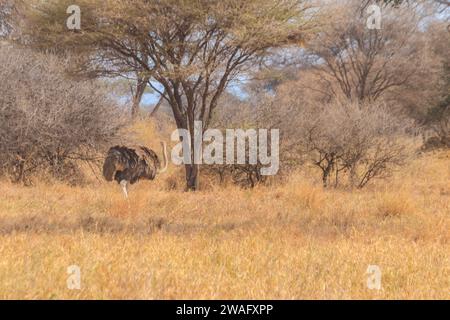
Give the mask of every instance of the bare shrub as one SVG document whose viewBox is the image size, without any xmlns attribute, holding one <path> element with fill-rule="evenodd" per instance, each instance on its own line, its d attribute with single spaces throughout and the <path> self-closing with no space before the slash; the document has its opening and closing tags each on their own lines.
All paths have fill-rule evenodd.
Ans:
<svg viewBox="0 0 450 320">
<path fill-rule="evenodd" d="M 331 179 L 334 178 L 333 186 L 338 186 L 344 175 L 350 185 L 362 189 L 371 179 L 384 177 L 390 173 L 391 169 L 404 163 L 409 154 L 409 150 L 405 132 L 409 125 L 407 121 L 401 119 L 390 112 L 386 105 L 378 104 L 335 103 L 319 106 L 305 106 L 301 112 L 299 118 L 297 139 L 299 143 L 314 165 L 320 168 L 324 187 L 331 185 Z"/>
<path fill-rule="evenodd" d="M 448 25 L 444 23 L 435 23 L 430 28 L 430 36 L 433 50 L 441 60 L 443 66 L 440 75 L 441 80 L 438 87 L 441 94 L 437 96 L 439 100 L 435 105 L 428 109 L 425 119 L 425 127 L 431 131 L 433 136 L 425 140 L 424 150 L 439 148 L 450 148 L 450 58 L 448 54 L 450 47 L 450 41 L 441 41 L 441 39 L 448 39 L 450 34 L 448 29 Z"/>
<path fill-rule="evenodd" d="M 219 128 L 280 128 L 280 169 L 281 177 L 308 162 L 320 169 L 323 187 L 345 185 L 362 188 L 373 179 L 386 177 L 394 168 L 403 164 L 412 152 L 407 134 L 412 128 L 412 121 L 393 112 L 391 106 L 383 102 L 352 102 L 348 101 L 327 103 L 314 101 L 310 103 L 304 99 L 296 99 L 282 90 L 274 94 L 263 92 L 251 92 L 248 99 L 244 101 L 237 101 L 229 98 L 222 103 L 229 104 L 220 110 L 227 110 L 225 115 L 220 114 L 212 125 Z M 239 185 L 252 187 L 267 180 L 259 174 L 260 165 L 221 165 L 207 166 L 206 170 L 218 176 L 221 183 L 228 179 Z"/>
<path fill-rule="evenodd" d="M 71 179 L 80 174 L 77 161 L 96 162 L 99 151 L 117 137 L 118 132 L 123 123 L 117 106 L 107 94 L 106 85 L 93 81 L 77 81 L 66 78 L 64 70 L 71 60 L 62 61 L 50 55 L 34 53 L 27 50 L 20 50 L 3 46 L 0 49 L 0 76 L 3 80 L 0 84 L 0 162 L 3 174 L 9 173 L 15 182 L 27 182 L 32 175 L 44 169 L 52 175 L 63 180 Z"/>
<path fill-rule="evenodd" d="M 288 145 L 290 131 L 288 125 L 290 118 L 279 108 L 274 96 L 268 95 L 263 92 L 257 92 L 251 91 L 249 99 L 242 101 L 231 95 L 226 96 L 221 101 L 222 107 L 214 113 L 211 124 L 212 128 L 221 129 L 225 137 L 225 129 L 240 129 L 244 130 L 251 129 L 266 129 L 269 131 L 272 129 L 280 129 L 280 143 L 279 148 L 280 166 L 278 176 L 288 169 L 289 161 L 288 157 L 291 150 L 289 143 Z M 224 152 L 223 164 L 206 165 L 201 169 L 207 174 L 212 174 L 218 177 L 220 183 L 230 182 L 243 187 L 254 187 L 269 181 L 268 176 L 261 175 L 261 169 L 265 166 L 258 160 L 255 164 L 251 164 L 249 160 L 249 146 L 246 142 L 245 164 L 226 164 Z M 268 150 L 271 150 L 271 139 L 268 139 Z M 225 140 L 224 142 L 224 151 L 225 149 Z"/>
<path fill-rule="evenodd" d="M 450 148 L 450 94 L 446 100 L 439 105 L 429 110 L 426 121 L 426 128 L 428 128 L 432 135 L 431 137 L 425 138 L 427 136 L 424 136 L 424 144 L 421 150 L 430 150 L 442 148 Z"/>
<path fill-rule="evenodd" d="M 0 0 L 0 39 L 8 37 L 14 30 L 13 22 L 13 18 L 12 16 L 17 13 L 17 5 L 14 0 Z"/>
</svg>

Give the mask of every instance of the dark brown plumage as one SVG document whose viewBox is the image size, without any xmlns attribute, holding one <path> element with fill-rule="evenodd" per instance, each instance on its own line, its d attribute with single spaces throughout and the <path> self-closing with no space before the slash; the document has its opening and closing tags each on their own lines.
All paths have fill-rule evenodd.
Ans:
<svg viewBox="0 0 450 320">
<path fill-rule="evenodd" d="M 166 145 L 163 141 L 162 144 L 164 165 L 163 169 L 157 154 L 152 150 L 143 146 L 135 146 L 131 147 L 121 146 L 115 146 L 110 148 L 107 154 L 103 167 L 103 175 L 108 182 L 114 180 L 121 185 L 124 193 L 127 197 L 127 183 L 133 184 L 141 179 L 153 180 L 158 173 L 164 172 L 167 167 Z"/>
</svg>

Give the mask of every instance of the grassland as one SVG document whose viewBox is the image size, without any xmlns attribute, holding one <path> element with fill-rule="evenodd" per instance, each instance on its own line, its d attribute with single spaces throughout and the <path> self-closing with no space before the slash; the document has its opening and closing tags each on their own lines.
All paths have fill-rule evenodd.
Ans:
<svg viewBox="0 0 450 320">
<path fill-rule="evenodd" d="M 450 295 L 450 152 L 422 154 L 387 181 L 378 181 L 362 191 L 323 189 L 317 181 L 301 172 L 295 174 L 283 185 L 246 190 L 231 186 L 211 188 L 193 193 L 186 193 L 179 189 L 169 190 L 171 175 L 152 182 L 143 182 L 131 187 L 129 199 L 124 199 L 117 185 L 98 182 L 82 187 L 72 187 L 62 184 L 40 184 L 30 187 L 23 187 L 4 182 L 0 182 L 0 298 L 43 299 L 159 299 L 163 298 L 194 299 L 200 298 L 247 299 L 325 299 L 329 298 L 356 299 L 448 299 Z M 369 290 L 366 286 L 368 265 L 378 265 L 382 272 L 382 290 Z M 67 289 L 67 266 L 76 264 L 81 268 L 81 290 Z"/>
</svg>

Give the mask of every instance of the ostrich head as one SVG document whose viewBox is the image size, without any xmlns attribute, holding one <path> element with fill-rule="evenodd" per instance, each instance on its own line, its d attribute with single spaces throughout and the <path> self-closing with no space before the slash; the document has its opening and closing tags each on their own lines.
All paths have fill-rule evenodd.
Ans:
<svg viewBox="0 0 450 320">
<path fill-rule="evenodd" d="M 112 181 L 114 179 L 116 172 L 121 171 L 125 169 L 125 163 L 124 163 L 126 160 L 124 156 L 125 156 L 123 152 L 120 147 L 116 146 L 111 148 L 110 149 L 104 163 L 103 168 L 103 174 L 104 178 L 108 181 Z"/>
</svg>

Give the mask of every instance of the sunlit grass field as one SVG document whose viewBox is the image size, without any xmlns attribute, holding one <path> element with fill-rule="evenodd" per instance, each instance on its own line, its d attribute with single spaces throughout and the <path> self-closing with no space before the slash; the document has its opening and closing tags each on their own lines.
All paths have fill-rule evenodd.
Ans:
<svg viewBox="0 0 450 320">
<path fill-rule="evenodd" d="M 309 175 L 298 171 L 284 184 L 247 190 L 232 186 L 210 187 L 196 193 L 186 193 L 180 188 L 168 188 L 171 173 L 152 182 L 139 183 L 130 187 L 130 197 L 125 200 L 117 184 L 98 182 L 82 187 L 72 187 L 62 184 L 37 184 L 31 187 L 23 187 L 5 182 L 0 183 L 0 298 L 7 299 L 316 299 L 450 299 L 450 151 L 422 154 L 387 180 L 375 182 L 363 190 L 325 190 Z M 378 265 L 381 271 L 381 290 L 368 289 L 366 271 L 369 265 Z M 81 273 L 81 289 L 70 290 L 67 285 L 69 265 L 79 265 Z"/>
</svg>

